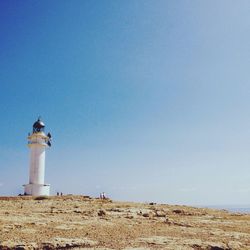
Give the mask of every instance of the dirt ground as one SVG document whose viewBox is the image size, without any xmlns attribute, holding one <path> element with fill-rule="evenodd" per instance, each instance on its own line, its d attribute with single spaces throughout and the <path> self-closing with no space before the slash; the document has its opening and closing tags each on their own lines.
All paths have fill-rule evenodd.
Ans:
<svg viewBox="0 0 250 250">
<path fill-rule="evenodd" d="M 63 196 L 44 199 L 30 197 L 0 197 L 0 249 L 103 249 L 171 249 L 175 250 L 182 249 L 206 249 L 210 250 L 231 249 L 250 249 L 250 214 L 230 213 L 226 211 L 179 206 L 156 204 L 121 202 L 97 199 L 84 196 Z"/>
</svg>

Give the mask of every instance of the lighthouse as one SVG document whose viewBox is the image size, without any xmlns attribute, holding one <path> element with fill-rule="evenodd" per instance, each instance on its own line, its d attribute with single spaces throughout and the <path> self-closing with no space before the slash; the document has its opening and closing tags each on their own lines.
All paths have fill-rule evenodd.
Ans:
<svg viewBox="0 0 250 250">
<path fill-rule="evenodd" d="M 45 125 L 39 117 L 38 119 L 33 125 L 33 129 L 32 133 L 29 133 L 28 140 L 28 146 L 30 149 L 30 155 L 29 178 L 29 183 L 24 185 L 24 194 L 27 195 L 37 196 L 44 195 L 49 195 L 50 191 L 50 185 L 44 183 L 45 175 L 45 154 L 46 148 L 51 146 L 51 133 L 45 134 Z"/>
</svg>

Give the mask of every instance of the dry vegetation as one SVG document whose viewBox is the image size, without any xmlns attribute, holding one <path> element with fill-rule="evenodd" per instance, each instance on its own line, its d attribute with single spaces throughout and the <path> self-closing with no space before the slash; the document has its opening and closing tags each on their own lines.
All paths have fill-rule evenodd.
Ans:
<svg viewBox="0 0 250 250">
<path fill-rule="evenodd" d="M 47 199 L 35 199 L 31 197 L 0 197 L 0 249 L 114 249 L 208 249 L 212 250 L 229 249 L 250 249 L 250 215 L 235 214 L 224 211 L 178 206 L 154 204 L 115 202 L 108 200 L 102 200 L 81 196 L 63 196 L 61 197 L 51 197 Z"/>
</svg>

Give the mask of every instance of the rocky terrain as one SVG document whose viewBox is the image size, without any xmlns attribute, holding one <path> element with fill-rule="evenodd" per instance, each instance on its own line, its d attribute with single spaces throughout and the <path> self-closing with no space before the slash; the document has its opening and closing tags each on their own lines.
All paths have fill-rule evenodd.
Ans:
<svg viewBox="0 0 250 250">
<path fill-rule="evenodd" d="M 103 249 L 135 249 L 202 249 L 212 250 L 229 249 L 250 249 L 250 214 L 244 214 L 230 213 L 226 211 L 179 206 L 155 204 L 118 202 L 96 199 L 84 196 L 62 196 L 49 198 L 41 197 L 0 197 L 0 249 Z"/>
</svg>

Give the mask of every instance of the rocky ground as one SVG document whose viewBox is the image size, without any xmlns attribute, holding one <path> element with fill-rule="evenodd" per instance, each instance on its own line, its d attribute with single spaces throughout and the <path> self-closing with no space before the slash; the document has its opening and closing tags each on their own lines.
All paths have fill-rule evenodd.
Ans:
<svg viewBox="0 0 250 250">
<path fill-rule="evenodd" d="M 109 200 L 103 200 L 80 196 L 63 196 L 61 197 L 51 197 L 47 199 L 42 199 L 30 197 L 0 197 L 0 249 L 100 249 L 135 249 L 206 249 L 211 250 L 230 249 L 250 249 L 250 215 L 245 214 L 230 213 L 226 211 L 179 206 L 155 204 L 116 202 Z"/>
</svg>

